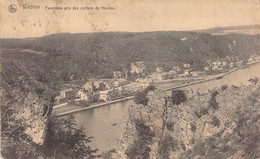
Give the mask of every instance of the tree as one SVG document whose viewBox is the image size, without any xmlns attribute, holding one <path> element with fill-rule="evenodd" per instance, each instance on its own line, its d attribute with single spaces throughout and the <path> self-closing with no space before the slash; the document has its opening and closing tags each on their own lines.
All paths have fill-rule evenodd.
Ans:
<svg viewBox="0 0 260 159">
<path fill-rule="evenodd" d="M 135 119 L 134 122 L 137 132 L 137 139 L 134 140 L 133 144 L 129 145 L 125 153 L 129 159 L 148 159 L 150 158 L 149 155 L 151 151 L 150 145 L 151 145 L 153 141 L 153 137 L 155 136 L 153 132 L 150 128 L 150 127 L 146 125 L 144 121 L 137 119 Z"/>
<path fill-rule="evenodd" d="M 68 158 L 74 158 L 81 159 L 85 158 L 89 159 L 97 157 L 96 155 L 97 149 L 92 150 L 88 144 L 90 142 L 91 142 L 92 137 L 88 137 L 85 133 L 83 129 L 78 129 L 76 128 L 76 124 L 74 118 L 72 115 L 67 118 L 51 118 L 48 124 L 48 128 L 44 145 L 44 150 L 46 154 L 50 157 L 59 158 L 64 158 L 65 156 Z"/>
<path fill-rule="evenodd" d="M 216 100 L 217 95 L 219 94 L 218 91 L 214 90 L 216 91 L 214 91 L 211 93 L 211 97 L 209 103 L 208 104 L 208 108 L 211 108 L 215 111 L 219 109 L 219 106 L 217 101 Z"/>
<path fill-rule="evenodd" d="M 186 96 L 183 90 L 172 90 L 172 94 L 171 97 L 173 105 L 178 105 L 186 101 L 186 99 L 187 101 Z"/>
<path fill-rule="evenodd" d="M 135 94 L 135 98 L 134 99 L 136 104 L 139 104 L 148 105 L 148 103 L 149 99 L 148 99 L 147 95 L 149 91 L 154 90 L 156 89 L 154 85 L 150 85 L 142 91 L 138 92 Z"/>
</svg>

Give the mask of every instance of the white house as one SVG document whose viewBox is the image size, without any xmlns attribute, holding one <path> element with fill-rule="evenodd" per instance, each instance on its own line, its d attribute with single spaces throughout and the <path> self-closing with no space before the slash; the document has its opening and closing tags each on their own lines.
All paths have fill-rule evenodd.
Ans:
<svg viewBox="0 0 260 159">
<path fill-rule="evenodd" d="M 184 74 L 187 75 L 189 75 L 191 71 L 190 69 L 186 69 L 188 70 L 184 70 Z"/>
<path fill-rule="evenodd" d="M 113 73 L 113 77 L 117 79 L 118 78 L 122 78 L 123 76 L 122 72 L 120 71 L 114 71 Z"/>
<path fill-rule="evenodd" d="M 220 61 L 214 61 L 212 64 L 215 66 L 221 66 L 222 64 L 222 62 Z"/>
<path fill-rule="evenodd" d="M 156 73 L 162 73 L 163 72 L 163 68 L 161 67 L 157 67 L 156 69 Z"/>
<path fill-rule="evenodd" d="M 209 71 L 210 67 L 209 66 L 205 66 L 204 69 L 205 71 Z"/>
<path fill-rule="evenodd" d="M 145 69 L 146 71 L 146 66 L 145 66 L 143 61 L 136 61 L 138 62 L 131 63 L 130 70 L 130 72 L 131 74 L 135 73 L 139 74 L 142 73 L 140 74 L 144 73 Z"/>
<path fill-rule="evenodd" d="M 193 77 L 197 77 L 199 75 L 198 72 L 199 71 L 192 71 L 191 73 Z"/>
<path fill-rule="evenodd" d="M 184 64 L 184 68 L 190 68 L 190 64 Z"/>
<path fill-rule="evenodd" d="M 215 70 L 219 70 L 219 67 L 216 65 L 212 67 L 212 70 L 217 71 Z"/>
<path fill-rule="evenodd" d="M 126 79 L 120 78 L 122 79 L 117 79 L 114 83 L 115 88 L 116 87 L 125 85 L 129 83 Z"/>
<path fill-rule="evenodd" d="M 100 99 L 105 101 L 109 99 L 108 94 L 111 90 L 106 90 L 102 91 L 99 91 L 99 92 L 100 98 L 99 96 Z"/>
<path fill-rule="evenodd" d="M 180 66 L 173 66 L 172 70 L 177 71 L 175 72 L 180 72 L 181 70 Z"/>
<path fill-rule="evenodd" d="M 87 92 L 86 92 L 83 90 L 79 90 L 77 94 L 80 98 L 82 100 L 88 100 L 88 97 Z"/>
<path fill-rule="evenodd" d="M 226 61 L 222 61 L 222 66 L 225 67 L 227 66 L 227 62 Z"/>
</svg>

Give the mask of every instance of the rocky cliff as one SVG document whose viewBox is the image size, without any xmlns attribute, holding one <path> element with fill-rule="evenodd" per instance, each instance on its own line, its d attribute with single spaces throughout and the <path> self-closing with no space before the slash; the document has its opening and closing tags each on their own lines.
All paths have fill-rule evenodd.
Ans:
<svg viewBox="0 0 260 159">
<path fill-rule="evenodd" d="M 21 62 L 11 59 L 1 60 L 2 67 L 1 74 L 1 153 L 4 158 L 33 158 L 38 156 L 36 151 L 37 145 L 42 145 L 44 141 L 46 125 L 47 121 L 52 109 L 53 101 L 52 92 L 46 87 L 32 78 Z"/>
<path fill-rule="evenodd" d="M 255 158 L 260 155 L 260 144 L 259 140 L 260 120 L 260 89 L 259 84 L 241 87 L 231 86 L 223 86 L 217 90 L 212 90 L 206 94 L 189 95 L 187 101 L 178 105 L 174 105 L 171 97 L 167 97 L 167 94 L 158 90 L 149 92 L 148 95 L 149 101 L 147 106 L 141 105 L 136 105 L 129 109 L 128 118 L 125 122 L 125 129 L 119 142 L 117 152 L 114 157 L 117 158 L 173 158 L 211 158 L 215 159 L 224 158 Z"/>
</svg>

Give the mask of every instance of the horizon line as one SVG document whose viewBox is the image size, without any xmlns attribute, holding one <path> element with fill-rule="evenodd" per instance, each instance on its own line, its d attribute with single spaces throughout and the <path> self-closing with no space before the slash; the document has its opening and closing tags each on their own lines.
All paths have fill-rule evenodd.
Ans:
<svg viewBox="0 0 260 159">
<path fill-rule="evenodd" d="M 163 30 L 145 31 L 110 31 L 92 32 L 62 32 L 52 33 L 40 36 L 30 37 L 12 38 L 0 38 L 1 39 L 34 39 L 43 37 L 51 35 L 60 34 L 87 34 L 104 33 L 143 33 L 160 32 L 200 32 L 208 30 L 220 29 L 222 28 L 237 27 L 259 27 L 260 30 L 260 22 L 259 24 L 255 24 L 241 25 L 235 25 L 219 26 L 208 28 L 201 29 L 183 30 Z M 245 29 L 247 28 L 243 28 Z"/>
</svg>

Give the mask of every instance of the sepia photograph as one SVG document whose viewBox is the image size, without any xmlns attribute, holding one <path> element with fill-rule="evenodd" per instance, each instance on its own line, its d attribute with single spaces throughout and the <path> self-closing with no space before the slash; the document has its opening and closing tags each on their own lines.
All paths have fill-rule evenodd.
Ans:
<svg viewBox="0 0 260 159">
<path fill-rule="evenodd" d="M 0 5 L 0 89 L 1 132 L 0 136 L 1 144 L 0 159 L 6 159 L 256 159 L 260 158 L 260 0 L 97 0 L 78 0 L 74 1 L 56 0 L 1 0 Z"/>
</svg>

